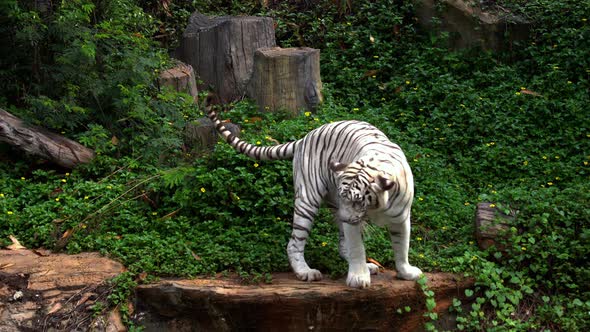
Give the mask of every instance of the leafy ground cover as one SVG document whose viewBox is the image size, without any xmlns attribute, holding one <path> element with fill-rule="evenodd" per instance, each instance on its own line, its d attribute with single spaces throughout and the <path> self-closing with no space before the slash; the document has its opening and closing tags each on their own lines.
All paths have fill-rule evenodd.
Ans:
<svg viewBox="0 0 590 332">
<path fill-rule="evenodd" d="M 223 116 L 243 125 L 242 137 L 257 145 L 296 139 L 325 122 L 357 118 L 375 124 L 404 149 L 417 180 L 410 259 L 425 271 L 451 271 L 476 277 L 476 287 L 467 293 L 476 301 L 466 311 L 457 299 L 454 308 L 461 312 L 458 328 L 468 330 L 587 330 L 590 326 L 590 267 L 587 262 L 590 246 L 590 164 L 590 59 L 590 1 L 504 1 L 500 3 L 535 22 L 530 39 L 501 52 L 447 49 L 447 35 L 424 31 L 415 23 L 413 6 L 409 2 L 387 1 L 319 2 L 313 5 L 285 2 L 264 8 L 259 2 L 199 1 L 189 4 L 123 0 L 109 2 L 78 0 L 59 4 L 48 15 L 21 1 L 10 1 L 2 7 L 1 92 L 0 105 L 11 112 L 77 140 L 98 151 L 94 162 L 71 171 L 58 169 L 0 145 L 0 246 L 8 245 L 8 235 L 14 235 L 28 247 L 43 247 L 75 252 L 96 250 L 122 261 L 134 276 L 145 272 L 153 276 L 192 276 L 236 271 L 248 280 L 268 281 L 270 272 L 288 270 L 285 248 L 290 232 L 292 190 L 290 162 L 257 162 L 237 154 L 223 142 L 211 153 L 195 156 L 182 151 L 182 126 L 203 113 L 186 95 L 156 89 L 153 78 L 169 63 L 165 48 L 173 48 L 189 14 L 196 9 L 212 14 L 241 14 L 270 15 L 276 20 L 278 43 L 283 47 L 304 45 L 322 49 L 321 62 L 326 101 L 318 111 L 288 120 L 280 114 L 259 114 L 248 100 L 232 104 Z M 517 212 L 504 251 L 478 249 L 473 235 L 475 204 L 483 200 Z M 341 276 L 347 268 L 338 254 L 336 230 L 327 211 L 321 212 L 305 254 L 311 265 L 332 276 Z M 389 240 L 381 229 L 371 227 L 365 236 L 368 256 L 390 267 L 393 263 Z"/>
</svg>

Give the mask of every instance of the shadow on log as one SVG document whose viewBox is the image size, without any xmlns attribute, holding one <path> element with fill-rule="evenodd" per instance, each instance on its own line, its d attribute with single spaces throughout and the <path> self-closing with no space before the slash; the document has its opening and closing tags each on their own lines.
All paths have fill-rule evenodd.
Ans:
<svg viewBox="0 0 590 332">
<path fill-rule="evenodd" d="M 0 109 L 0 142 L 5 142 L 29 154 L 37 156 L 46 159 L 63 167 L 72 168 L 79 164 L 88 163 L 94 158 L 94 151 L 74 141 L 40 127 L 29 125 L 20 119 L 10 113 Z"/>
</svg>

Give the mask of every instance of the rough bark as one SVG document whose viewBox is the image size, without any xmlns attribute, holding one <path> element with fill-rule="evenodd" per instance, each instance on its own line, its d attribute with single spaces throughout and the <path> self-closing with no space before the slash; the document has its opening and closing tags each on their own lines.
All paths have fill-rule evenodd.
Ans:
<svg viewBox="0 0 590 332">
<path fill-rule="evenodd" d="M 66 168 L 72 168 L 79 164 L 90 162 L 94 157 L 94 151 L 74 141 L 40 127 L 29 125 L 20 119 L 10 113 L 0 109 L 0 142 L 5 142 L 27 153 L 44 158 Z"/>
<path fill-rule="evenodd" d="M 180 48 L 177 52 L 180 59 L 193 67 L 199 78 L 204 82 L 204 86 L 199 86 L 200 89 L 213 88 L 220 98 L 222 103 L 228 103 L 244 96 L 247 83 L 251 75 L 253 64 L 254 50 L 263 47 L 271 47 L 276 45 L 274 31 L 273 19 L 266 17 L 236 16 L 209 17 L 195 12 L 190 18 L 188 25 L 183 35 Z"/>
<path fill-rule="evenodd" d="M 142 306 L 137 314 L 144 318 L 139 322 L 148 330 L 152 328 L 184 330 L 225 331 L 247 330 L 253 331 L 414 331 L 423 329 L 425 302 L 424 295 L 415 282 L 395 279 L 395 273 L 390 270 L 372 277 L 372 286 L 368 289 L 359 290 L 347 287 L 343 280 L 326 280 L 311 283 L 299 281 L 291 274 L 273 274 L 272 284 L 245 285 L 235 278 L 230 279 L 164 280 L 155 284 L 139 286 L 136 291 L 137 300 Z M 474 281 L 449 274 L 427 274 L 429 289 L 435 292 L 437 306 L 435 310 L 441 317 L 438 322 L 440 329 L 452 329 L 452 319 L 446 313 L 454 297 L 465 299 L 464 290 L 472 286 Z M 410 313 L 403 310 L 407 306 L 411 308 Z"/>
<path fill-rule="evenodd" d="M 184 92 L 192 96 L 195 103 L 199 102 L 198 101 L 198 91 L 197 87 L 195 74 L 192 66 L 186 64 L 179 61 L 176 66 L 170 69 L 163 71 L 160 75 L 158 82 L 160 86 L 167 86 L 172 88 L 176 91 L 180 92 Z"/>
<path fill-rule="evenodd" d="M 487 202 L 477 203 L 475 222 L 475 234 L 477 242 L 480 248 L 484 250 L 491 246 L 495 246 L 500 250 L 504 250 L 504 246 L 497 240 L 506 238 L 510 221 L 514 219 L 515 214 L 512 210 L 510 214 L 506 214 L 499 210 L 493 203 Z"/>
<path fill-rule="evenodd" d="M 322 102 L 322 84 L 320 76 L 320 50 L 309 48 L 285 48 L 274 47 L 272 48 L 263 48 L 256 50 L 254 58 L 254 70 L 248 88 L 248 96 L 257 101 L 260 111 L 274 111 L 283 109 L 295 115 L 302 110 L 313 110 Z"/>
</svg>

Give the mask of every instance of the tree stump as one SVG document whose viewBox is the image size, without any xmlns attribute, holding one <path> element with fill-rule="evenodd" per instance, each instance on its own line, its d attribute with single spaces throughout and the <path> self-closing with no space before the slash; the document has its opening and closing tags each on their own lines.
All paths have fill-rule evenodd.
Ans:
<svg viewBox="0 0 590 332">
<path fill-rule="evenodd" d="M 27 153 L 38 156 L 53 162 L 63 167 L 72 168 L 79 164 L 90 162 L 94 157 L 94 151 L 72 140 L 39 127 L 28 125 L 23 121 L 10 113 L 0 109 L 0 142 L 5 142 Z"/>
<path fill-rule="evenodd" d="M 254 57 L 254 71 L 248 87 L 248 96 L 255 99 L 261 111 L 275 111 L 279 109 L 284 109 L 295 115 L 301 110 L 314 110 L 322 101 L 322 84 L 320 76 L 320 50 L 309 48 L 285 48 L 274 47 L 272 48 L 262 48 L 257 50 Z"/>
<path fill-rule="evenodd" d="M 193 70 L 192 66 L 186 64 L 179 61 L 176 66 L 161 73 L 158 82 L 161 87 L 166 86 L 170 87 L 179 92 L 184 92 L 192 96 L 195 103 L 198 103 L 198 92 L 194 70 Z"/>
<path fill-rule="evenodd" d="M 509 224 L 515 217 L 515 212 L 511 210 L 509 214 L 507 214 L 498 209 L 494 203 L 484 202 L 477 204 L 475 222 L 475 234 L 477 242 L 480 248 L 484 250 L 492 246 L 496 246 L 501 252 L 505 249 L 503 245 L 497 242 L 497 239 L 506 239 L 506 234 L 509 229 Z"/>
<path fill-rule="evenodd" d="M 197 120 L 191 123 L 188 123 L 185 129 L 185 137 L 184 142 L 188 149 L 193 153 L 201 153 L 207 151 L 211 151 L 214 147 L 218 139 L 218 134 L 214 125 L 207 117 L 197 119 Z M 239 137 L 240 130 L 239 126 L 233 123 L 225 122 L 224 125 L 233 134 Z"/>
<path fill-rule="evenodd" d="M 256 49 L 263 47 L 271 47 L 276 45 L 274 31 L 273 19 L 266 17 L 257 17 L 245 16 L 235 17 L 227 16 L 211 18 L 195 12 L 190 19 L 181 41 L 181 46 L 178 52 L 179 58 L 193 67 L 200 79 L 204 81 L 205 86 L 198 88 L 207 89 L 210 85 L 218 95 L 222 103 L 228 103 L 244 96 L 247 84 L 252 73 L 254 53 Z"/>
</svg>

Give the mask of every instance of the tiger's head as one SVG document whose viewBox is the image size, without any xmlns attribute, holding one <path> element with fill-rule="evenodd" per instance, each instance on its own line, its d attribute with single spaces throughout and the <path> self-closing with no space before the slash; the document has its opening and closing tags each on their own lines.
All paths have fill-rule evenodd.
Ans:
<svg viewBox="0 0 590 332">
<path fill-rule="evenodd" d="M 397 185 L 396 181 L 391 179 L 374 167 L 370 166 L 359 160 L 349 164 L 345 164 L 335 161 L 331 161 L 329 165 L 330 169 L 336 174 L 338 195 L 339 202 L 336 217 L 342 221 L 351 224 L 356 224 L 366 219 L 368 210 L 373 209 L 377 209 L 385 206 L 389 198 L 389 191 Z"/>
</svg>

